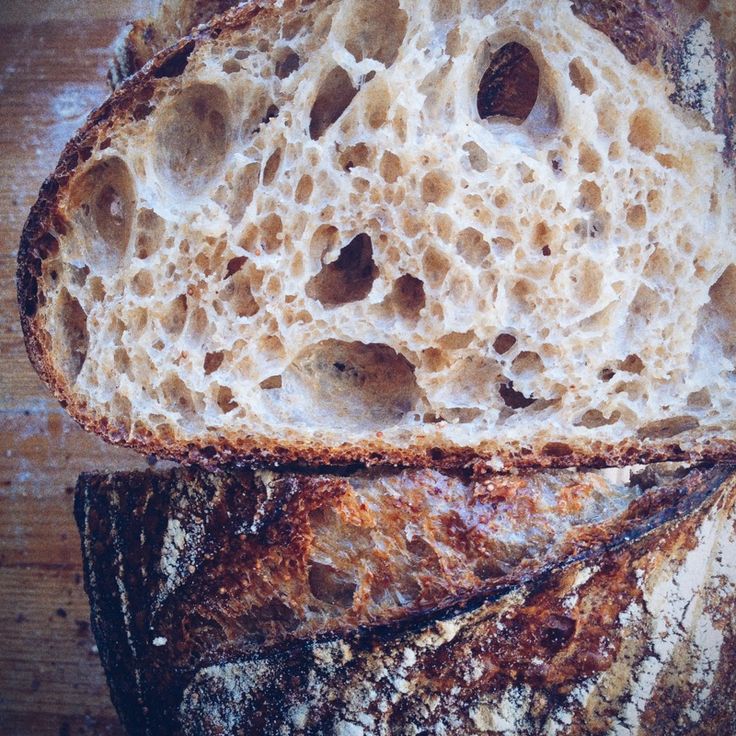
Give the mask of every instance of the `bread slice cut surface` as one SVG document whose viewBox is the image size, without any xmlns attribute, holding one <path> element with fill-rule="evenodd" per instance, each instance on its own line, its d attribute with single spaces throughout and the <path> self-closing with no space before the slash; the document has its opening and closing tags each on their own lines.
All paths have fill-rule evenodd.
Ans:
<svg viewBox="0 0 736 736">
<path fill-rule="evenodd" d="M 724 140 L 707 116 L 675 107 L 666 77 L 647 64 L 630 64 L 614 44 L 559 2 L 322 2 L 247 5 L 234 10 L 158 56 L 92 115 L 44 186 L 24 231 L 19 257 L 19 300 L 29 353 L 39 372 L 78 421 L 110 440 L 181 460 L 335 463 L 384 461 L 449 467 L 480 455 L 495 467 L 625 463 L 640 460 L 731 457 L 734 452 L 736 232 L 733 171 L 723 162 Z"/>
</svg>

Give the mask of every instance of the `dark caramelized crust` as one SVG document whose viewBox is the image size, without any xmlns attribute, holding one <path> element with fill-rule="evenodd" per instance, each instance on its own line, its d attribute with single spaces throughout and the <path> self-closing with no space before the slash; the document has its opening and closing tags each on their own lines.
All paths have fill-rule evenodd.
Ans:
<svg viewBox="0 0 736 736">
<path fill-rule="evenodd" d="M 613 678 L 629 691 L 662 622 L 657 585 L 679 585 L 707 598 L 712 623 L 723 636 L 716 647 L 684 636 L 695 678 L 697 647 L 718 666 L 732 655 L 731 582 L 718 594 L 713 546 L 732 544 L 734 488 L 727 467 L 691 471 L 681 479 L 633 478 L 632 485 L 614 483 L 594 474 L 543 473 L 536 476 L 460 478 L 429 471 L 371 472 L 342 477 L 237 473 L 215 475 L 193 470 L 80 477 L 76 500 L 94 628 L 116 706 L 131 734 L 216 733 L 413 733 L 410 724 L 461 734 L 484 731 L 477 723 L 503 717 L 503 698 L 528 699 L 523 723 L 542 724 L 564 703 L 573 708 L 575 687 L 590 686 L 602 718 L 624 712 L 623 695 L 607 704 L 593 680 Z M 696 704 L 702 713 L 714 707 L 723 719 L 733 717 L 716 698 L 703 696 Z M 679 589 L 664 593 L 666 605 L 678 606 Z M 633 637 L 628 661 L 622 649 L 626 631 Z M 364 731 L 340 730 L 342 720 L 359 725 Z M 639 492 L 638 483 L 654 486 L 627 506 Z M 667 651 L 659 669 L 671 672 Z"/>
</svg>

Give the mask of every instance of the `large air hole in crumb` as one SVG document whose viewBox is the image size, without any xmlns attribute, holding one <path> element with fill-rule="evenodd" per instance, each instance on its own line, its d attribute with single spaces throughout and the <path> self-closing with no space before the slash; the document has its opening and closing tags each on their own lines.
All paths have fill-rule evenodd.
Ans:
<svg viewBox="0 0 736 736">
<path fill-rule="evenodd" d="M 281 218 L 276 213 L 271 213 L 262 220 L 260 225 L 261 233 L 261 244 L 266 253 L 273 253 L 281 247 L 283 240 L 283 224 Z"/>
<path fill-rule="evenodd" d="M 260 164 L 256 162 L 252 162 L 246 166 L 235 175 L 232 190 L 230 194 L 228 206 L 231 223 L 235 224 L 241 221 L 248 206 L 251 202 L 255 191 L 258 185 L 260 174 Z"/>
<path fill-rule="evenodd" d="M 365 144 L 361 142 L 354 145 L 349 146 L 342 150 L 338 158 L 338 162 L 341 168 L 346 171 L 350 171 L 357 166 L 364 167 L 368 167 L 372 162 L 374 155 L 372 149 Z"/>
<path fill-rule="evenodd" d="M 323 259 L 326 254 L 332 252 L 339 242 L 339 231 L 333 225 L 320 225 L 314 232 L 310 241 L 310 256 L 314 259 Z"/>
<path fill-rule="evenodd" d="M 526 120 L 535 105 L 539 90 L 540 75 L 539 68 L 531 52 L 519 42 L 509 42 L 492 55 L 488 66 L 481 79 L 477 99 L 478 112 L 482 119 L 499 117 L 518 124 Z"/>
<path fill-rule="evenodd" d="M 56 350 L 60 358 L 59 363 L 62 370 L 71 383 L 75 380 L 79 374 L 86 359 L 89 345 L 89 336 L 87 328 L 87 315 L 76 298 L 69 294 L 66 289 L 62 289 L 57 300 L 58 318 L 57 326 L 53 334 L 53 338 Z"/>
<path fill-rule="evenodd" d="M 222 412 L 226 414 L 237 408 L 238 404 L 233 399 L 233 394 L 231 388 L 224 386 L 219 386 L 217 393 L 217 403 Z"/>
<path fill-rule="evenodd" d="M 138 258 L 143 259 L 147 258 L 158 250 L 163 241 L 165 229 L 165 223 L 163 219 L 150 209 L 145 208 L 140 210 L 137 220 L 137 229 L 138 233 L 136 238 L 135 253 Z"/>
<path fill-rule="evenodd" d="M 408 274 L 405 274 L 395 281 L 391 292 L 386 300 L 389 305 L 393 306 L 398 314 L 404 318 L 411 320 L 417 320 L 421 311 L 425 307 L 426 300 L 423 283 L 420 279 Z"/>
<path fill-rule="evenodd" d="M 521 392 L 515 389 L 513 385 L 513 380 L 499 385 L 499 394 L 506 406 L 514 410 L 528 407 L 535 403 L 536 399 L 526 396 Z"/>
<path fill-rule="evenodd" d="M 399 7 L 399 0 L 373 0 L 369 2 L 359 2 L 350 4 L 342 22 L 341 35 L 345 39 L 345 47 L 359 62 L 368 57 L 389 66 L 395 61 L 406 32 L 408 18 L 406 13 Z"/>
<path fill-rule="evenodd" d="M 304 204 L 308 202 L 313 190 L 313 180 L 308 174 L 304 174 L 300 179 L 297 185 L 295 193 L 295 201 L 299 204 Z"/>
<path fill-rule="evenodd" d="M 249 83 L 239 103 L 238 109 L 244 118 L 239 127 L 240 138 L 247 145 L 251 144 L 253 136 L 259 132 L 261 128 L 277 118 L 280 112 L 278 106 L 274 104 L 268 91 L 264 88 Z"/>
<path fill-rule="evenodd" d="M 635 354 L 629 354 L 619 365 L 619 369 L 629 373 L 637 374 L 641 374 L 645 367 L 643 362 L 639 356 Z"/>
<path fill-rule="evenodd" d="M 224 278 L 226 280 L 241 270 L 248 260 L 247 256 L 238 256 L 229 260 L 226 265 L 226 274 Z"/>
<path fill-rule="evenodd" d="M 195 84 L 185 89 L 161 112 L 155 139 L 154 162 L 158 175 L 168 186 L 190 193 L 198 193 L 218 173 L 226 157 L 231 135 L 231 114 L 227 94 L 220 86 L 208 84 Z"/>
<path fill-rule="evenodd" d="M 186 320 L 187 312 L 187 298 L 185 294 L 180 294 L 171 302 L 162 319 L 162 325 L 165 331 L 170 335 L 174 336 L 179 335 L 182 331 Z"/>
<path fill-rule="evenodd" d="M 580 420 L 576 425 L 585 427 L 589 429 L 598 428 L 616 423 L 620 417 L 620 413 L 615 411 L 607 418 L 599 409 L 590 409 L 584 413 Z"/>
<path fill-rule="evenodd" d="M 437 288 L 441 285 L 450 269 L 450 262 L 448 258 L 437 249 L 430 247 L 425 252 L 422 262 L 424 274 L 427 281 L 432 288 Z"/>
<path fill-rule="evenodd" d="M 311 138 L 315 140 L 321 138 L 328 129 L 339 119 L 350 104 L 358 90 L 354 87 L 348 73 L 341 67 L 337 66 L 330 71 L 322 82 L 311 110 L 309 130 Z"/>
<path fill-rule="evenodd" d="M 437 348 L 428 348 L 422 351 L 422 368 L 431 372 L 438 372 L 444 370 L 450 366 L 450 357 L 448 353 Z"/>
<path fill-rule="evenodd" d="M 630 143 L 646 153 L 651 153 L 661 141 L 661 128 L 658 116 L 651 110 L 644 108 L 634 113 L 629 122 L 629 131 L 628 140 Z"/>
<path fill-rule="evenodd" d="M 87 236 L 85 257 L 92 270 L 104 273 L 112 271 L 122 260 L 129 242 L 136 200 L 132 176 L 125 162 L 117 158 L 109 158 L 96 164 L 84 174 L 72 189 L 70 204 L 75 213 L 74 218 Z"/>
<path fill-rule="evenodd" d="M 603 273 L 600 267 L 594 261 L 586 260 L 581 263 L 577 268 L 571 269 L 568 275 L 572 285 L 572 289 L 577 300 L 584 305 L 590 305 L 595 303 L 599 299 L 603 280 Z"/>
<path fill-rule="evenodd" d="M 437 342 L 439 347 L 444 350 L 460 350 L 468 347 L 477 337 L 474 331 L 471 330 L 466 332 L 451 332 L 440 337 Z"/>
<path fill-rule="evenodd" d="M 504 354 L 510 350 L 515 345 L 517 341 L 516 337 L 507 333 L 500 333 L 495 339 L 493 343 L 493 349 L 499 354 Z"/>
<path fill-rule="evenodd" d="M 143 297 L 150 296 L 153 292 L 153 278 L 150 272 L 145 270 L 141 270 L 134 275 L 131 283 L 133 292 L 136 296 Z"/>
<path fill-rule="evenodd" d="M 367 431 L 393 426 L 400 422 L 404 416 L 413 411 L 419 397 L 419 392 L 411 363 L 387 345 L 326 340 L 310 347 L 299 355 L 282 376 L 283 390 L 291 397 L 285 402 L 292 413 L 292 420 L 296 422 Z"/>
<path fill-rule="evenodd" d="M 730 264 L 709 289 L 709 295 L 710 301 L 700 310 L 698 335 L 703 339 L 716 339 L 720 345 L 726 357 L 736 364 L 736 297 L 736 264 Z"/>
<path fill-rule="evenodd" d="M 128 352 L 122 348 L 117 348 L 114 353 L 113 361 L 116 372 L 120 375 L 130 375 L 131 361 Z"/>
<path fill-rule="evenodd" d="M 521 377 L 529 377 L 541 374 L 544 370 L 544 365 L 540 357 L 537 353 L 530 351 L 521 351 L 514 359 L 512 363 L 512 369 L 515 375 Z"/>
<path fill-rule="evenodd" d="M 575 87 L 584 95 L 591 95 L 595 90 L 595 81 L 592 74 L 585 64 L 579 58 L 575 58 L 570 63 L 568 69 L 570 79 Z"/>
<path fill-rule="evenodd" d="M 306 292 L 309 297 L 317 300 L 325 306 L 336 306 L 363 299 L 368 295 L 379 270 L 374 263 L 371 238 L 362 232 L 341 250 L 337 260 L 325 265 L 320 272 L 309 281 L 306 287 Z"/>
<path fill-rule="evenodd" d="M 471 141 L 463 145 L 463 150 L 466 152 L 471 168 L 476 171 L 481 173 L 487 170 L 489 162 L 487 152 L 475 142 Z"/>
<path fill-rule="evenodd" d="M 658 316 L 663 305 L 661 297 L 652 289 L 645 285 L 641 285 L 638 289 L 631 304 L 630 311 L 630 317 L 635 323 L 640 321 L 647 325 Z"/>
<path fill-rule="evenodd" d="M 600 188 L 595 182 L 588 180 L 584 180 L 579 187 L 580 199 L 580 205 L 583 209 L 590 210 L 594 210 L 601 206 L 602 200 L 602 194 Z"/>
<path fill-rule="evenodd" d="M 687 404 L 689 408 L 707 409 L 712 407 L 712 401 L 710 391 L 706 388 L 690 393 L 687 398 Z"/>
<path fill-rule="evenodd" d="M 224 61 L 222 65 L 222 71 L 227 74 L 232 74 L 240 72 L 242 68 L 238 60 L 233 58 L 231 58 Z"/>
<path fill-rule="evenodd" d="M 482 262 L 490 253 L 490 246 L 481 233 L 481 232 L 474 228 L 466 228 L 458 234 L 457 241 L 457 248 L 458 252 L 468 264 L 475 267 L 479 266 Z"/>
<path fill-rule="evenodd" d="M 269 390 L 278 389 L 282 388 L 282 379 L 280 375 L 272 376 L 265 379 L 258 384 L 262 390 Z"/>
<path fill-rule="evenodd" d="M 581 142 L 579 150 L 579 163 L 582 170 L 588 173 L 592 173 L 600 171 L 602 163 L 601 157 L 594 148 L 583 142 Z"/>
<path fill-rule="evenodd" d="M 627 209 L 626 216 L 626 221 L 628 225 L 634 229 L 641 229 L 646 226 L 647 218 L 646 208 L 642 205 L 635 205 Z"/>
<path fill-rule="evenodd" d="M 284 358 L 286 353 L 283 343 L 276 335 L 265 335 L 258 339 L 257 347 L 264 355 L 264 359 L 271 360 L 280 360 Z"/>
<path fill-rule="evenodd" d="M 422 180 L 422 198 L 425 203 L 443 204 L 447 199 L 453 190 L 453 186 L 452 181 L 448 175 L 443 172 L 438 170 L 434 170 L 425 175 Z"/>
<path fill-rule="evenodd" d="M 171 373 L 161 384 L 161 388 L 164 401 L 168 408 L 179 413 L 186 418 L 195 418 L 195 406 L 192 394 L 182 379 Z"/>
<path fill-rule="evenodd" d="M 265 165 L 263 175 L 263 184 L 269 186 L 273 183 L 281 163 L 281 149 L 276 149 L 268 159 Z"/>
<path fill-rule="evenodd" d="M 699 426 L 699 422 L 697 418 L 690 416 L 678 416 L 648 423 L 640 428 L 637 432 L 638 439 L 668 439 L 676 436 L 682 433 L 695 429 Z"/>
<path fill-rule="evenodd" d="M 661 213 L 663 206 L 663 199 L 660 191 L 652 189 L 647 194 L 647 205 L 650 210 L 656 214 Z"/>
<path fill-rule="evenodd" d="M 536 288 L 534 283 L 526 279 L 519 279 L 510 290 L 509 295 L 510 301 L 515 308 L 524 313 L 532 313 L 536 308 Z"/>
<path fill-rule="evenodd" d="M 408 114 L 405 108 L 399 105 L 395 111 L 392 120 L 392 128 L 402 144 L 407 142 L 407 120 Z"/>
<path fill-rule="evenodd" d="M 288 47 L 284 47 L 275 53 L 275 70 L 276 76 L 280 79 L 286 79 L 300 67 L 300 58 L 298 54 Z"/>
<path fill-rule="evenodd" d="M 214 352 L 206 352 L 203 365 L 205 375 L 209 375 L 219 369 L 222 364 L 224 359 L 224 355 L 223 351 L 216 351 Z"/>
<path fill-rule="evenodd" d="M 221 291 L 222 298 L 229 302 L 234 310 L 236 315 L 241 318 L 254 316 L 258 312 L 260 307 L 253 294 L 252 289 L 252 280 L 254 273 L 251 269 L 247 273 L 239 269 L 228 281 Z"/>
<path fill-rule="evenodd" d="M 382 156 L 379 168 L 381 175 L 387 183 L 391 184 L 395 183 L 402 174 L 402 167 L 401 162 L 398 156 L 390 151 L 385 151 Z"/>
<path fill-rule="evenodd" d="M 348 576 L 345 572 L 339 571 L 331 566 L 316 562 L 312 562 L 309 569 L 308 578 L 310 591 L 315 598 L 329 605 L 344 608 L 352 607 L 354 593 L 357 587 L 355 579 Z"/>
<path fill-rule="evenodd" d="M 366 118 L 370 127 L 374 129 L 378 129 L 384 126 L 388 119 L 388 115 L 392 99 L 390 89 L 382 79 L 378 79 L 365 88 L 364 97 L 364 102 Z"/>
</svg>

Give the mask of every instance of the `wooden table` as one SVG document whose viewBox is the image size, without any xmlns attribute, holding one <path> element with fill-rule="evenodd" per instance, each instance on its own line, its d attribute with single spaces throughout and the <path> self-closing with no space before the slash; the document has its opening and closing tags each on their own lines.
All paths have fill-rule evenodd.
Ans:
<svg viewBox="0 0 736 736">
<path fill-rule="evenodd" d="M 76 734 L 121 734 L 89 627 L 89 608 L 84 590 L 78 536 L 72 514 L 72 488 L 81 470 L 143 467 L 145 461 L 131 451 L 113 448 L 80 430 L 54 400 L 28 363 L 17 316 L 14 278 L 16 250 L 22 225 L 43 179 L 52 169 L 63 146 L 90 110 L 109 94 L 105 78 L 111 43 L 127 19 L 139 16 L 151 2 L 125 0 L 0 0 L 0 736 L 72 736 Z"/>
</svg>

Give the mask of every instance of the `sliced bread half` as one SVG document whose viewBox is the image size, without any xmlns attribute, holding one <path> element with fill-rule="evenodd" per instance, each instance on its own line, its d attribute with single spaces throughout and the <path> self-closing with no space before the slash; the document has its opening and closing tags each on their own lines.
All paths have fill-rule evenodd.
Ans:
<svg viewBox="0 0 736 736">
<path fill-rule="evenodd" d="M 697 114 L 673 104 L 667 75 L 645 62 L 632 64 L 608 37 L 579 19 L 566 2 L 318 2 L 252 3 L 236 9 L 159 55 L 90 117 L 45 185 L 25 227 L 19 255 L 19 297 L 28 351 L 40 374 L 77 420 L 106 439 L 181 460 L 333 463 L 382 462 L 451 466 L 480 455 L 496 467 L 623 463 L 641 460 L 733 457 L 736 447 L 735 314 L 731 294 L 736 284 L 736 200 L 725 138 L 713 129 L 728 100 L 725 81 L 734 63 L 699 23 L 683 60 L 700 103 Z"/>
</svg>

